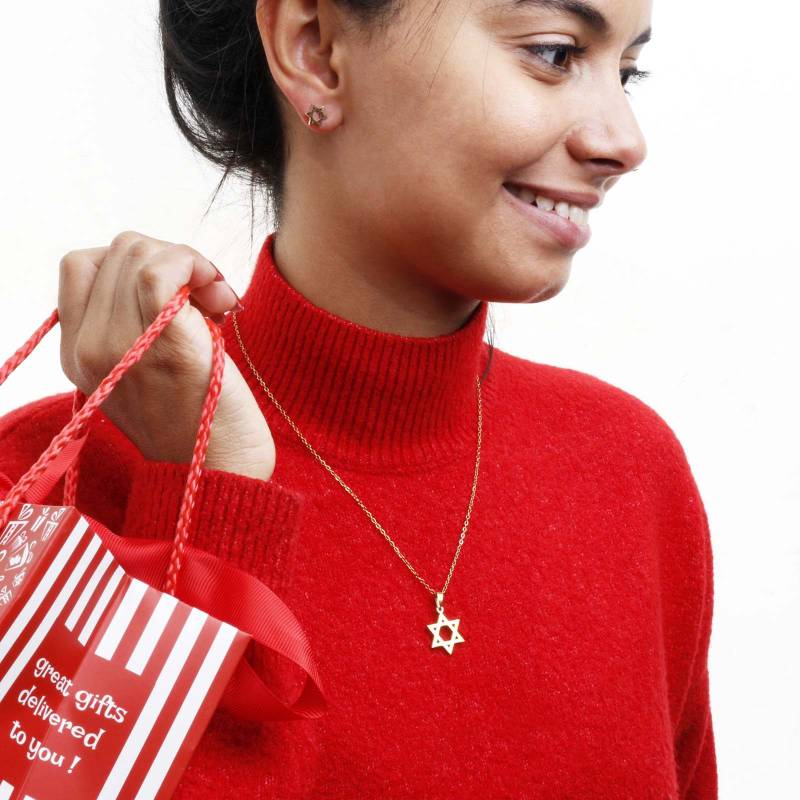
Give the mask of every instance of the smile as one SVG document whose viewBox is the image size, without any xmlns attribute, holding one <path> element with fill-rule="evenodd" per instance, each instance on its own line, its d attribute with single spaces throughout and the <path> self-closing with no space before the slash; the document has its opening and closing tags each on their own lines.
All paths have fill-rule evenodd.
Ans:
<svg viewBox="0 0 800 800">
<path fill-rule="evenodd" d="M 561 201 L 555 203 L 547 198 L 535 196 L 530 190 L 508 184 L 503 184 L 502 196 L 529 220 L 551 235 L 554 240 L 564 248 L 574 251 L 586 245 L 591 238 L 591 230 L 588 224 L 588 214 L 586 210 Z M 583 216 L 583 222 L 579 223 L 570 218 L 571 209 L 577 209 Z M 547 209 L 548 202 L 553 204 L 553 208 Z M 537 205 L 536 200 L 542 203 L 542 209 Z M 567 211 L 565 216 L 565 206 Z"/>
<path fill-rule="evenodd" d="M 578 225 L 588 225 L 589 211 L 579 206 L 562 201 L 558 201 L 543 195 L 538 195 L 528 187 L 523 187 L 508 183 L 503 186 L 523 202 L 534 205 L 544 211 L 555 213 L 562 218 L 571 220 Z"/>
</svg>

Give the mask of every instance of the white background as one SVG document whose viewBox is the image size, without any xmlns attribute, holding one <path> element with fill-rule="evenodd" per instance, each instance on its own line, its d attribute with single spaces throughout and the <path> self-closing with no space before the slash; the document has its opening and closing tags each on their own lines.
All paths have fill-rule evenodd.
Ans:
<svg viewBox="0 0 800 800">
<path fill-rule="evenodd" d="M 593 241 L 575 257 L 570 282 L 556 298 L 534 305 L 493 304 L 497 347 L 529 359 L 587 371 L 636 395 L 661 413 L 683 444 L 709 515 L 714 553 L 715 605 L 710 656 L 711 694 L 722 800 L 800 797 L 800 543 L 800 437 L 798 379 L 800 128 L 800 75 L 790 41 L 800 25 L 800 13 L 786 0 L 768 0 L 746 10 L 734 3 L 655 0 L 652 39 L 638 63 L 655 74 L 630 92 L 648 143 L 648 157 L 638 172 L 624 177 L 592 219 Z M 80 3 L 14 3 L 3 11 L 0 233 L 0 359 L 9 356 L 57 306 L 58 259 L 70 249 L 107 244 L 118 231 L 131 228 L 162 239 L 192 244 L 217 264 L 240 295 L 246 287 L 257 250 L 272 225 L 262 224 L 250 243 L 249 194 L 233 182 L 202 220 L 219 174 L 190 151 L 170 119 L 163 92 L 155 24 L 156 2 L 84 0 Z M 0 391 L 0 414 L 34 398 L 72 388 L 60 372 L 56 329 Z"/>
</svg>

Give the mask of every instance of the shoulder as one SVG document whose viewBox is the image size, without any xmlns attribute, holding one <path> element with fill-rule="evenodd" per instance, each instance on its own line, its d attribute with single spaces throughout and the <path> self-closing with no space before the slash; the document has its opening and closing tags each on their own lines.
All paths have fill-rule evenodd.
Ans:
<svg viewBox="0 0 800 800">
<path fill-rule="evenodd" d="M 495 367 L 491 414 L 503 417 L 502 427 L 509 421 L 504 412 L 511 408 L 507 444 L 510 457 L 535 467 L 536 477 L 542 469 L 557 474 L 565 493 L 573 480 L 594 485 L 597 495 L 631 510 L 644 527 L 631 530 L 650 530 L 661 557 L 663 578 L 683 587 L 676 596 L 685 596 L 685 591 L 701 597 L 711 579 L 712 559 L 709 522 L 704 503 L 685 450 L 673 428 L 655 408 L 627 390 L 586 372 L 531 361 L 496 350 L 497 363 L 493 363 L 486 384 L 490 384 Z"/>
<path fill-rule="evenodd" d="M 618 455 L 627 464 L 661 477 L 671 475 L 680 481 L 693 480 L 686 453 L 673 428 L 655 408 L 631 392 L 599 377 L 579 370 L 534 361 L 513 355 L 495 347 L 492 365 L 489 372 L 496 401 L 514 416 L 518 425 L 532 425 L 544 436 L 553 436 L 582 450 L 594 450 L 600 452 L 600 457 Z"/>
</svg>

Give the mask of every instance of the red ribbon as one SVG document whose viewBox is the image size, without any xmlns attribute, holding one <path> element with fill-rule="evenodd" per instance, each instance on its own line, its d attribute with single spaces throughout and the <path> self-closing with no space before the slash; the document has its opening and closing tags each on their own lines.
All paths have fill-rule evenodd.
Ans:
<svg viewBox="0 0 800 800">
<path fill-rule="evenodd" d="M 245 657 L 241 660 L 220 701 L 220 706 L 242 719 L 253 721 L 284 719 L 317 718 L 327 710 L 322 684 L 306 635 L 295 615 L 271 589 L 250 574 L 198 548 L 186 546 L 174 593 L 178 599 L 236 627 L 251 636 L 258 646 L 274 650 L 298 665 L 307 674 L 303 690 L 291 707 L 279 699 L 257 674 Z M 156 588 L 160 587 L 173 550 L 172 541 L 119 536 L 98 521 L 78 510 L 89 521 L 91 526 L 127 573 Z M 41 504 L 64 472 L 77 456 L 87 438 L 86 434 L 64 447 L 25 495 L 28 502 Z"/>
<path fill-rule="evenodd" d="M 298 665 L 307 674 L 303 691 L 291 706 L 282 701 L 264 682 L 245 657 L 240 661 L 220 701 L 220 707 L 245 720 L 260 722 L 267 720 L 313 718 L 321 717 L 328 710 L 320 676 L 312 657 L 310 644 L 297 618 L 276 594 L 255 577 L 211 554 L 187 545 L 173 596 L 180 600 L 234 626 L 251 636 L 256 645 L 275 651 Z M 128 574 L 158 589 L 172 553 L 172 541 L 118 536 L 101 523 L 76 509 L 83 516 Z M 21 502 L 12 511 L 21 511 Z"/>
<path fill-rule="evenodd" d="M 175 596 L 182 601 L 234 626 L 251 635 L 257 644 L 279 653 L 297 664 L 307 674 L 303 690 L 293 705 L 289 706 L 275 695 L 257 674 L 245 657 L 241 660 L 219 704 L 240 718 L 253 721 L 283 719 L 316 718 L 325 713 L 326 705 L 320 679 L 306 635 L 293 613 L 267 586 L 248 573 L 202 550 L 187 546 L 175 588 Z M 92 527 L 128 574 L 154 586 L 162 579 L 171 555 L 172 542 L 119 536 L 88 516 Z"/>
</svg>

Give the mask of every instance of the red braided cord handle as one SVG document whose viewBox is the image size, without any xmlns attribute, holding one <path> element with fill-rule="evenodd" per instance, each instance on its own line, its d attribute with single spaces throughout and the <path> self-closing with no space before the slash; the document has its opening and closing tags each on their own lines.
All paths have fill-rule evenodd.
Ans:
<svg viewBox="0 0 800 800">
<path fill-rule="evenodd" d="M 203 464 L 205 460 L 212 423 L 221 390 L 225 354 L 223 338 L 219 326 L 205 317 L 211 333 L 213 343 L 212 364 L 209 388 L 203 406 L 197 439 L 193 453 L 187 484 L 180 509 L 176 532 L 167 572 L 164 592 L 174 595 L 179 571 L 189 538 L 189 528 Z"/>
<path fill-rule="evenodd" d="M 0 531 L 5 527 L 12 508 L 24 499 L 25 494 L 46 471 L 68 444 L 82 436 L 94 411 L 102 404 L 127 370 L 139 360 L 188 299 L 191 289 L 184 285 L 174 295 L 147 329 L 136 340 L 120 361 L 103 380 L 88 399 L 82 404 L 83 393 L 75 392 L 72 408 L 81 407 L 66 426 L 55 436 L 46 450 L 0 502 Z M 174 594 L 176 581 L 189 536 L 189 529 L 201 472 L 205 458 L 211 426 L 218 402 L 224 367 L 224 342 L 218 325 L 208 318 L 204 318 L 212 336 L 213 352 L 209 389 L 202 409 L 199 430 L 179 515 L 175 538 L 168 568 L 165 591 Z M 8 375 L 22 363 L 59 319 L 57 308 L 23 345 L 0 367 L 0 386 L 7 379 Z M 77 460 L 70 467 L 71 474 L 65 480 L 65 495 L 74 500 L 77 475 L 75 471 Z"/>
<path fill-rule="evenodd" d="M 79 466 L 80 452 L 76 457 L 65 474 L 63 498 L 63 505 L 68 506 L 77 506 L 77 489 Z M 86 396 L 80 389 L 76 388 L 73 395 L 73 407 L 72 412 L 73 416 L 77 413 L 86 401 Z"/>
<path fill-rule="evenodd" d="M 218 403 L 224 369 L 224 347 L 214 347 L 212 361 L 211 380 L 201 416 L 200 426 L 187 481 L 187 490 L 180 509 L 175 538 L 168 568 L 164 591 L 174 595 L 178 576 L 189 537 L 189 529 L 202 467 L 204 462 L 214 414 Z M 80 453 L 65 474 L 64 505 L 76 506 L 76 497 Z M 82 407 L 86 400 L 86 395 L 76 388 L 73 398 L 73 415 Z M 217 326 L 209 326 L 213 335 L 219 332 Z"/>
<path fill-rule="evenodd" d="M 50 315 L 39 327 L 29 339 L 5 362 L 0 370 L 0 385 L 5 382 L 6 378 L 21 364 L 39 343 L 46 334 L 58 321 L 58 310 L 56 309 Z"/>
</svg>

